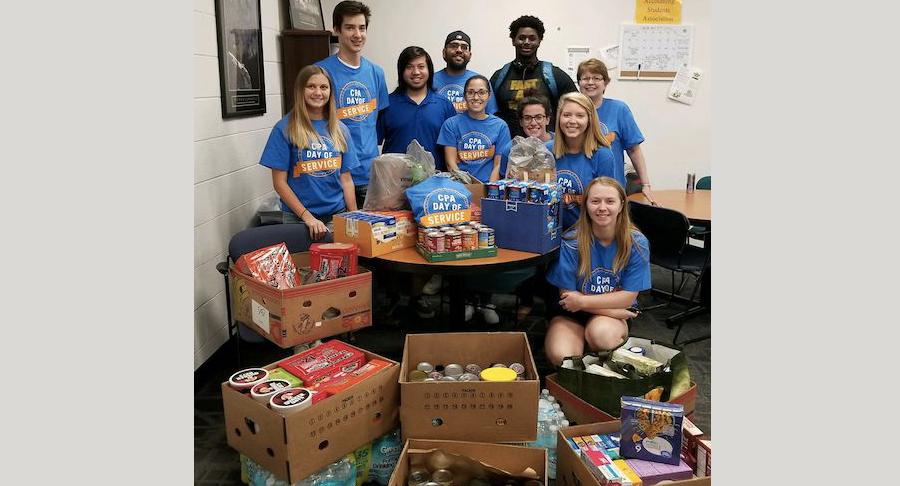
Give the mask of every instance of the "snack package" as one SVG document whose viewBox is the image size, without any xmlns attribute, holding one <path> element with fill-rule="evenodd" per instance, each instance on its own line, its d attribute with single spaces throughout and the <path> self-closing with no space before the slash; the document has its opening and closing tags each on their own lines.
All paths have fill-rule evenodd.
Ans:
<svg viewBox="0 0 900 486">
<path fill-rule="evenodd" d="M 450 224 L 470 222 L 471 218 L 470 206 L 471 202 L 471 192 L 462 184 L 452 179 L 449 174 L 441 172 L 430 177 L 423 182 L 407 189 L 406 193 L 413 211 L 415 219 L 419 226 L 428 227 L 433 227 Z"/>
<path fill-rule="evenodd" d="M 279 289 L 289 289 L 295 287 L 300 281 L 299 275 L 285 243 L 279 243 L 240 256 L 235 263 L 236 268 L 243 273 L 247 274 L 260 281 Z"/>
<path fill-rule="evenodd" d="M 682 446 L 682 426 L 684 411 L 684 405 L 646 400 L 634 397 L 621 397 L 621 428 L 619 456 L 679 466 Z"/>
<path fill-rule="evenodd" d="M 408 146 L 406 154 L 387 153 L 374 158 L 370 170 L 370 181 L 365 201 L 356 201 L 364 210 L 397 210 L 405 208 L 408 203 L 405 191 L 410 187 L 420 183 L 436 172 L 433 155 L 425 150 L 416 140 L 412 140 Z"/>
<path fill-rule="evenodd" d="M 314 243 L 310 245 L 309 254 L 309 261 L 311 270 L 317 273 L 322 280 L 329 280 L 356 274 L 357 270 L 358 254 L 358 245 L 354 243 Z"/>
<path fill-rule="evenodd" d="M 339 341 L 331 341 L 280 361 L 277 365 L 305 382 L 308 386 L 325 377 L 341 371 L 351 371 L 357 369 L 365 363 L 365 356 L 362 352 L 358 351 Z"/>
<path fill-rule="evenodd" d="M 507 179 L 524 180 L 528 178 L 543 182 L 556 181 L 556 160 L 552 153 L 546 146 L 545 142 L 533 137 L 523 138 L 525 137 L 517 136 L 512 139 L 512 143 L 508 159 L 506 174 L 503 175 Z"/>
<path fill-rule="evenodd" d="M 403 443 L 400 438 L 400 428 L 391 431 L 379 437 L 372 442 L 372 446 L 371 465 L 369 470 L 368 479 L 377 483 L 383 486 L 387 486 L 391 475 L 395 468 L 403 447 Z"/>
</svg>

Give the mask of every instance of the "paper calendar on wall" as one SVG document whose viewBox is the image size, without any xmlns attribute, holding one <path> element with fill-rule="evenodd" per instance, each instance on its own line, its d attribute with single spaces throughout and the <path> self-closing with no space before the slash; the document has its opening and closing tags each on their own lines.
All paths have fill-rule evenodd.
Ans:
<svg viewBox="0 0 900 486">
<path fill-rule="evenodd" d="M 673 80 L 679 69 L 690 65 L 692 53 L 693 35 L 693 25 L 638 24 L 623 24 L 621 30 L 619 79 Z"/>
</svg>

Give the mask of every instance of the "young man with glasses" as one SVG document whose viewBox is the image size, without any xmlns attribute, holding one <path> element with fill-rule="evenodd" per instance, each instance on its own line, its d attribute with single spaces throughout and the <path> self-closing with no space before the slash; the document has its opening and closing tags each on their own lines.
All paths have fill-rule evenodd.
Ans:
<svg viewBox="0 0 900 486">
<path fill-rule="evenodd" d="M 470 37 L 464 32 L 457 30 L 447 35 L 445 42 L 445 46 L 442 52 L 447 67 L 434 74 L 434 87 L 438 94 L 448 99 L 454 106 L 458 114 L 467 110 L 463 92 L 463 87 L 467 80 L 478 73 L 467 69 L 472 54 Z M 493 92 L 484 111 L 489 114 L 495 114 L 498 108 Z"/>
<path fill-rule="evenodd" d="M 524 95 L 526 89 L 533 88 L 548 98 L 555 110 L 559 97 L 563 94 L 577 90 L 575 83 L 565 72 L 547 61 L 538 61 L 537 52 L 545 32 L 544 24 L 536 16 L 524 15 L 513 21 L 509 27 L 510 35 L 516 54 L 515 59 L 498 70 L 492 75 L 490 83 L 497 98 L 498 110 L 496 114 L 506 122 L 512 135 L 525 135 L 518 121 L 516 110 L 518 102 Z M 550 125 L 555 125 L 555 112 L 551 116 Z"/>
<path fill-rule="evenodd" d="M 333 12 L 333 30 L 338 39 L 338 53 L 314 63 L 326 70 L 332 79 L 338 117 L 348 128 L 354 143 L 360 165 L 350 172 L 355 186 L 357 204 L 362 207 L 368 187 L 372 159 L 379 155 L 376 127 L 378 112 L 388 107 L 389 101 L 383 69 L 360 55 L 367 39 L 367 29 L 371 13 L 369 7 L 359 1 L 345 0 L 336 5 Z"/>
</svg>

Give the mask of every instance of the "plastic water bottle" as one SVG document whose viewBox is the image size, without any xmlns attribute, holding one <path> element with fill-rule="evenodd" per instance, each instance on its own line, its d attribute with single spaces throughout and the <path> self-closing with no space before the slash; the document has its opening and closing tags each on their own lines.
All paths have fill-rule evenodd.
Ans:
<svg viewBox="0 0 900 486">
<path fill-rule="evenodd" d="M 548 435 L 545 441 L 548 459 L 548 478 L 555 480 L 556 476 L 557 455 L 556 446 L 558 426 L 554 424 L 552 424 L 547 427 L 548 431 Z"/>
</svg>

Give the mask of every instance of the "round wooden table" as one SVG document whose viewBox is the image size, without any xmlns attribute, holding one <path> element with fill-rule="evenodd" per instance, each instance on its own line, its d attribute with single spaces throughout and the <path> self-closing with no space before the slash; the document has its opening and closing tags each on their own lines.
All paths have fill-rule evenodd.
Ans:
<svg viewBox="0 0 900 486">
<path fill-rule="evenodd" d="M 450 279 L 450 317 L 453 323 L 460 324 L 464 322 L 465 307 L 462 277 L 469 275 L 493 274 L 541 265 L 558 257 L 558 248 L 544 254 L 531 253 L 499 248 L 495 257 L 469 259 L 431 263 L 424 260 L 414 247 L 410 247 L 368 259 L 372 265 L 388 270 L 406 273 L 447 275 Z"/>
</svg>

